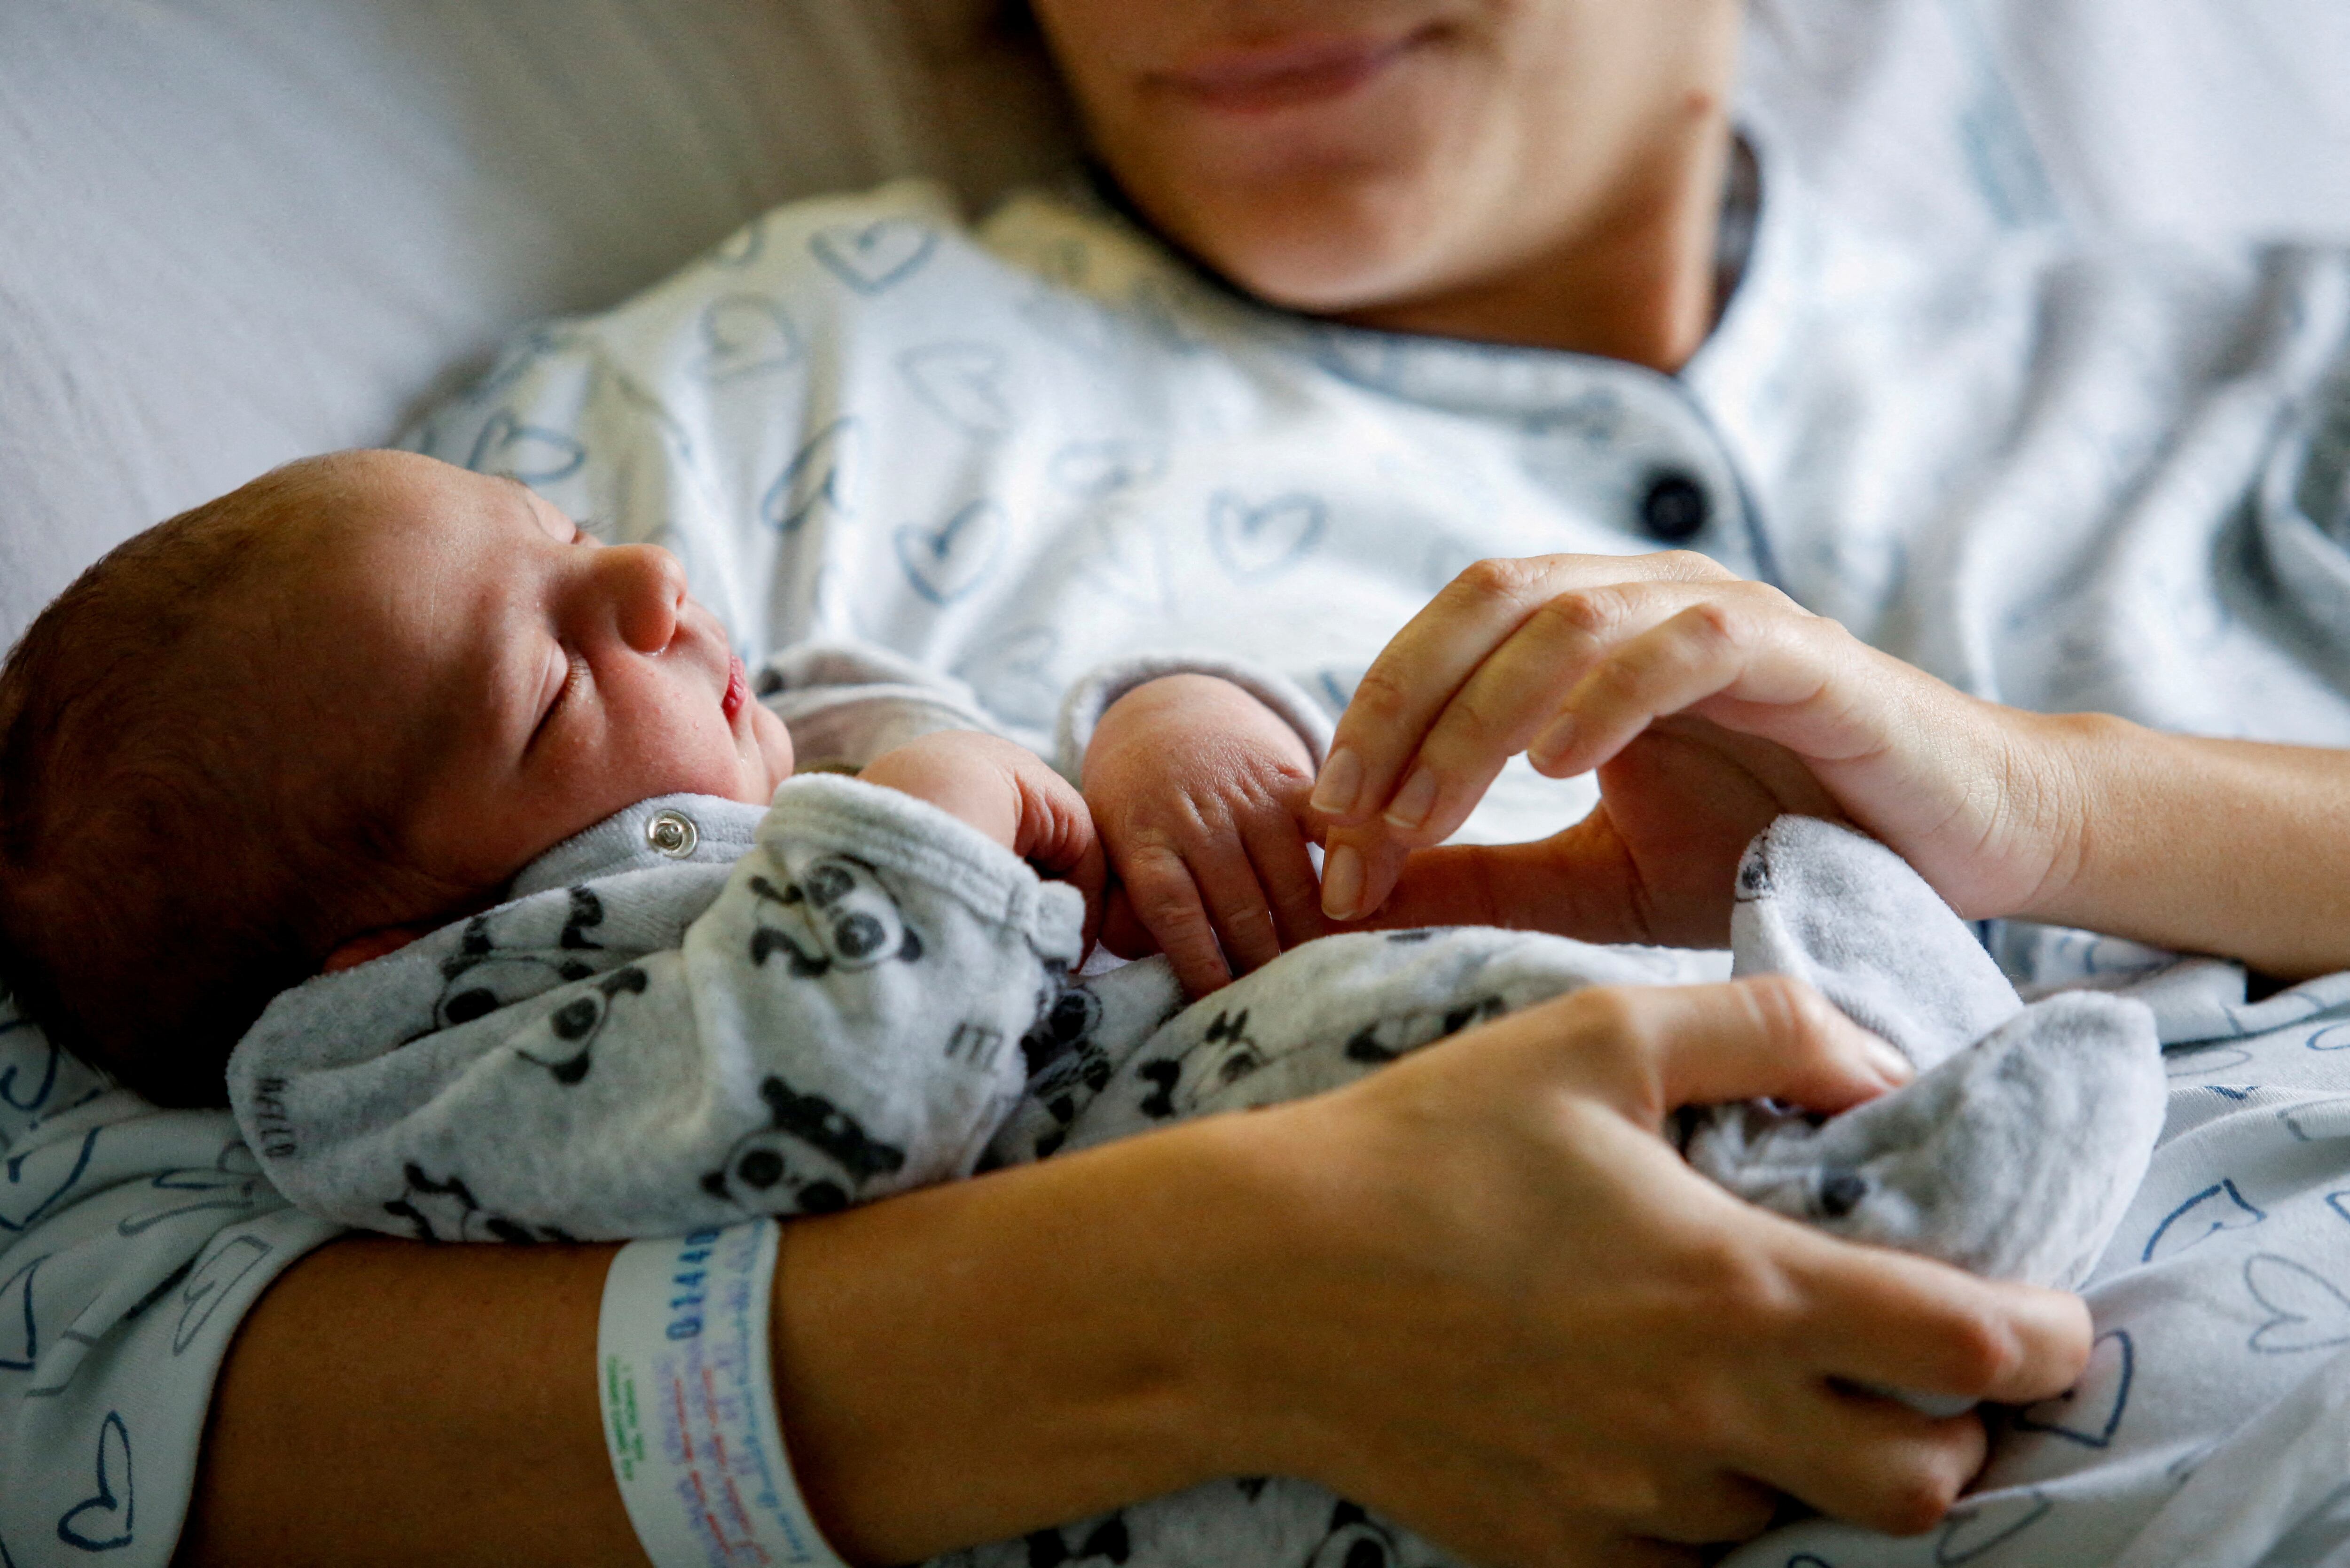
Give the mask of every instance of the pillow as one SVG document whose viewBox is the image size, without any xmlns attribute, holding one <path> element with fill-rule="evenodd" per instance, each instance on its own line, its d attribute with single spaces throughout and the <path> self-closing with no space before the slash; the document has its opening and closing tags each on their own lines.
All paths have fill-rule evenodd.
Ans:
<svg viewBox="0 0 2350 1568">
<path fill-rule="evenodd" d="M 473 372 L 495 339 L 531 317 L 608 304 L 661 275 L 775 202 L 917 172 L 943 177 L 970 202 L 1066 164 L 1072 140 L 1041 63 L 988 38 L 1000 0 L 7 0 L 0 5 L 0 647 L 85 564 L 123 535 L 296 455 L 390 439 L 437 389 Z M 1838 207 L 1945 246 L 1960 233 L 2024 224 L 2350 233 L 2350 13 L 2335 0 L 1752 0 L 1745 106 Z"/>
<path fill-rule="evenodd" d="M 528 317 L 607 304 L 656 278 L 775 202 L 911 172 L 944 177 L 972 201 L 1065 162 L 1069 144 L 1048 78 L 1029 60 L 984 42 L 986 11 L 958 0 L 887 5 L 853 0 L 324 0 L 257 7 L 246 0 L 10 0 L 0 7 L 0 637 L 2 649 L 81 566 L 126 535 L 301 453 L 387 441 L 439 385 L 469 373 L 500 336 Z"/>
</svg>

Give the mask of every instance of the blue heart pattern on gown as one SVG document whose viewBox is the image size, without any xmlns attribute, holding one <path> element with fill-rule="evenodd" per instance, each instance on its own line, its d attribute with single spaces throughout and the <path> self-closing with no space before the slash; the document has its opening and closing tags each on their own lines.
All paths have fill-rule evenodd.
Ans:
<svg viewBox="0 0 2350 1568">
<path fill-rule="evenodd" d="M 49 1144 L 0 1163 L 0 1231 L 20 1231 L 31 1226 L 75 1186 L 88 1165 L 101 1129 L 90 1128 L 76 1148 L 64 1144 Z"/>
<path fill-rule="evenodd" d="M 983 438 L 999 437 L 1013 426 L 1012 409 L 1002 389 L 1006 358 L 999 348 L 981 342 L 943 342 L 906 350 L 897 358 L 900 371 L 920 400 L 946 421 L 969 435 Z"/>
<path fill-rule="evenodd" d="M 702 312 L 699 329 L 705 348 L 694 365 L 694 372 L 708 381 L 718 382 L 787 368 L 800 359 L 802 349 L 798 332 L 782 305 L 762 296 L 743 294 L 723 296 L 711 302 Z"/>
<path fill-rule="evenodd" d="M 109 1552 L 130 1545 L 134 1538 L 134 1496 L 130 1441 L 126 1425 L 119 1412 L 109 1411 L 100 1428 L 95 1463 L 96 1489 L 94 1494 L 68 1511 L 57 1521 L 57 1535 L 66 1544 L 88 1552 Z"/>
<path fill-rule="evenodd" d="M 963 506 L 935 531 L 910 524 L 896 530 L 893 542 L 900 563 L 914 590 L 933 605 L 944 606 L 967 595 L 986 576 L 1000 552 L 1005 529 L 1003 513 L 991 502 L 981 500 Z"/>
<path fill-rule="evenodd" d="M 2044 1493 L 2035 1489 L 2019 1493 L 1987 1497 L 1971 1507 L 1962 1503 L 1946 1521 L 1934 1550 L 1934 1562 L 1944 1568 L 1953 1568 L 1977 1560 L 2016 1537 L 2053 1511 L 2054 1504 Z"/>
<path fill-rule="evenodd" d="M 720 243 L 708 254 L 714 265 L 733 268 L 745 267 L 761 254 L 764 245 L 766 220 L 763 218 L 752 222 Z"/>
<path fill-rule="evenodd" d="M 1095 499 L 1149 483 L 1162 476 L 1167 467 L 1167 453 L 1155 442 L 1134 439 L 1112 438 L 1070 441 L 1056 451 L 1047 464 L 1047 476 L 1055 486 L 1073 494 Z"/>
<path fill-rule="evenodd" d="M 2276 1254 L 2262 1253 L 2246 1262 L 2242 1276 L 2249 1293 L 2272 1315 L 2251 1336 L 2247 1344 L 2253 1352 L 2267 1355 L 2296 1354 L 2350 1343 L 2350 1298 L 2314 1271 Z"/>
<path fill-rule="evenodd" d="M 1094 524 L 1101 546 L 1080 559 L 1076 572 L 1080 581 L 1129 608 L 1148 614 L 1171 616 L 1177 608 L 1170 582 L 1171 572 L 1166 539 L 1156 530 L 1131 521 L 1103 519 Z"/>
<path fill-rule="evenodd" d="M 2141 1262 L 2153 1262 L 2159 1257 L 2172 1256 L 2222 1231 L 2245 1228 L 2260 1223 L 2267 1215 L 2243 1199 L 2231 1179 L 2225 1179 L 2195 1194 L 2172 1210 L 2158 1226 L 2142 1251 Z"/>
<path fill-rule="evenodd" d="M 2027 1406 L 2016 1413 L 2013 1422 L 2018 1429 L 2045 1433 L 2095 1449 L 2109 1447 L 2127 1406 L 2136 1370 L 2134 1341 L 2126 1330 L 2113 1329 L 2096 1337 L 2087 1367 L 2074 1387 L 2059 1396 Z"/>
<path fill-rule="evenodd" d="M 1288 568 L 1317 547 L 1326 526 L 1326 508 L 1319 497 L 1301 493 L 1285 493 L 1254 504 L 1235 492 L 1219 491 L 1210 500 L 1208 528 L 1211 548 L 1232 576 L 1243 580 L 1270 576 Z"/>
<path fill-rule="evenodd" d="M 214 1249 L 189 1276 L 180 1290 L 181 1314 L 174 1329 L 172 1351 L 176 1358 L 193 1343 L 228 1294 L 273 1251 L 269 1243 L 249 1235 L 233 1237 Z"/>
<path fill-rule="evenodd" d="M 953 673 L 976 690 L 990 710 L 1016 722 L 1045 726 L 1051 724 L 1058 710 L 1062 688 L 1051 667 L 1059 648 L 1059 634 L 1050 627 L 1034 626 L 1016 630 L 1004 639 L 982 649 L 955 667 Z"/>
<path fill-rule="evenodd" d="M 521 422 L 511 410 L 500 410 L 484 425 L 463 465 L 476 472 L 512 478 L 530 486 L 560 481 L 577 472 L 587 462 L 586 449 L 565 432 Z"/>
<path fill-rule="evenodd" d="M 857 292 L 869 296 L 882 292 L 916 272 L 933 252 L 939 236 L 929 224 L 912 219 L 891 216 L 868 223 L 835 225 L 818 231 L 809 241 L 810 251 L 821 265 Z"/>
<path fill-rule="evenodd" d="M 40 1110 L 57 1083 L 62 1058 L 62 1049 L 48 1040 L 26 1019 L 0 1016 L 0 1051 L 9 1058 L 5 1069 L 0 1069 L 0 1103 L 18 1111 L 30 1112 Z"/>
<path fill-rule="evenodd" d="M 829 509 L 834 515 L 846 515 L 850 509 L 847 498 L 853 462 L 862 449 L 861 427 L 854 416 L 844 416 L 823 427 L 804 444 L 763 498 L 760 514 L 769 525 L 787 534 L 797 530 L 821 509 Z"/>
<path fill-rule="evenodd" d="M 20 1371 L 31 1369 L 38 1356 L 39 1344 L 33 1291 L 36 1272 L 46 1259 L 47 1254 L 23 1265 L 5 1282 L 0 1282 L 0 1370 Z"/>
</svg>

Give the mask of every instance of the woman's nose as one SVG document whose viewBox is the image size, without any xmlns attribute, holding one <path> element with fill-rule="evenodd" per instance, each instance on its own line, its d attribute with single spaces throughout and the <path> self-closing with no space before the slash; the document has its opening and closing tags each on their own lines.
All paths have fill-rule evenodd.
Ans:
<svg viewBox="0 0 2350 1568">
<path fill-rule="evenodd" d="M 656 654 L 667 649 L 675 635 L 687 594 L 686 577 L 681 563 L 670 552 L 657 545 L 640 544 L 609 546 L 594 554 L 592 570 L 616 631 L 628 647 L 642 654 Z"/>
</svg>

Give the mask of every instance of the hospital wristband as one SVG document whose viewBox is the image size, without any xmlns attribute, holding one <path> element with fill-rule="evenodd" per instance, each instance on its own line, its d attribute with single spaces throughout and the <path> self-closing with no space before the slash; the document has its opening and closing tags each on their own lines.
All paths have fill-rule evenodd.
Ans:
<svg viewBox="0 0 2350 1568">
<path fill-rule="evenodd" d="M 817 1532 L 791 1473 L 775 1411 L 767 1326 L 780 1228 L 770 1219 L 676 1237 L 634 1241 L 616 1254 L 605 1282 L 598 1338 L 598 1399 L 616 1480 L 639 1542 L 654 1568 L 749 1568 L 778 1563 L 846 1568 Z"/>
</svg>

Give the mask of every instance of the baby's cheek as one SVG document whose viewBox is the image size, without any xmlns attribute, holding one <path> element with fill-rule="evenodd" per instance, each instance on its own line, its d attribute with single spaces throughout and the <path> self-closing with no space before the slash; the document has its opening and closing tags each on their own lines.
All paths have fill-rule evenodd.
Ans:
<svg viewBox="0 0 2350 1568">
<path fill-rule="evenodd" d="M 765 805 L 775 788 L 793 775 L 795 762 L 792 740 L 784 722 L 763 705 L 754 705 L 754 730 L 765 776 L 764 790 L 757 791 L 757 798 L 746 803 Z"/>
</svg>

